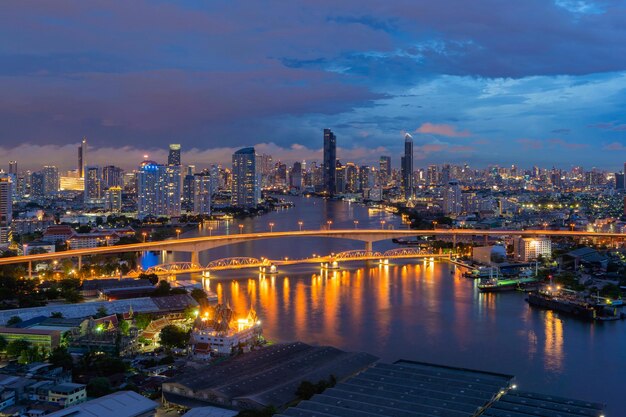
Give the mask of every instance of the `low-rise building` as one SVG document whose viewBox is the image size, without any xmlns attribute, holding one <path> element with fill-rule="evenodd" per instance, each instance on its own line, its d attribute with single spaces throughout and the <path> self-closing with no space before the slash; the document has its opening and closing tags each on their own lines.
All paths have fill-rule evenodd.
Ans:
<svg viewBox="0 0 626 417">
<path fill-rule="evenodd" d="M 86 385 L 74 383 L 64 383 L 49 387 L 47 401 L 58 405 L 64 408 L 71 407 L 71 406 L 85 402 L 87 398 L 86 391 Z"/>
<path fill-rule="evenodd" d="M 0 336 L 4 337 L 9 342 L 17 340 L 25 340 L 36 346 L 41 347 L 49 351 L 59 346 L 61 333 L 60 331 L 56 330 L 25 328 L 18 328 L 0 327 Z"/>
<path fill-rule="evenodd" d="M 540 256 L 544 258 L 550 258 L 552 254 L 550 237 L 535 237 L 531 238 L 519 237 L 514 239 L 514 255 L 516 261 L 525 262 L 537 259 Z"/>
<path fill-rule="evenodd" d="M 72 406 L 63 410 L 48 414 L 48 417 L 86 417 L 103 416 L 126 417 L 151 417 L 155 415 L 158 404 L 155 402 L 141 395 L 131 391 L 118 391 L 118 392 Z"/>
</svg>

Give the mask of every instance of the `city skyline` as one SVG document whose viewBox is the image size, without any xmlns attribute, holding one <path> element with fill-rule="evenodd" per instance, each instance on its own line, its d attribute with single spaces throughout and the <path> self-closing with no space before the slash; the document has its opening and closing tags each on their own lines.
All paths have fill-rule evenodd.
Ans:
<svg viewBox="0 0 626 417">
<path fill-rule="evenodd" d="M 75 147 L 83 135 L 89 137 L 90 153 L 123 148 L 127 164 L 174 141 L 206 155 L 223 153 L 222 162 L 241 146 L 251 146 L 286 160 L 297 151 L 303 154 L 318 153 L 319 130 L 328 126 L 337 134 L 340 158 L 370 165 L 382 154 L 400 155 L 403 135 L 408 132 L 415 138 L 415 162 L 520 165 L 567 166 L 571 162 L 613 170 L 622 163 L 626 79 L 623 35 L 619 29 L 625 7 L 618 1 L 534 1 L 511 5 L 480 0 L 469 11 L 453 0 L 442 3 L 396 3 L 391 7 L 359 2 L 336 5 L 304 2 L 291 4 L 246 5 L 177 3 L 154 7 L 146 3 L 87 5 L 73 1 L 60 8 L 42 7 L 32 14 L 20 2 L 1 5 L 0 22 L 5 39 L 15 40 L 0 46 L 0 85 L 5 92 L 0 109 L 0 149 L 10 160 L 49 162 L 75 156 Z M 37 33 L 47 33 L 42 44 Z M 105 39 L 94 33 L 111 33 Z"/>
</svg>

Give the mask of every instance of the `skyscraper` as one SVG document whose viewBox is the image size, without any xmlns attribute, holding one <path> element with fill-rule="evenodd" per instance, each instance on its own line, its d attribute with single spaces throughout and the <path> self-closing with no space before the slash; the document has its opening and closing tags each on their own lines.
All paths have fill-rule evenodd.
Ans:
<svg viewBox="0 0 626 417">
<path fill-rule="evenodd" d="M 0 246 L 8 243 L 11 238 L 10 228 L 12 220 L 12 181 L 10 176 L 0 177 Z"/>
<path fill-rule="evenodd" d="M 443 209 L 445 214 L 453 214 L 457 215 L 461 213 L 463 209 L 463 205 L 461 189 L 458 181 L 453 179 L 448 182 L 445 187 L 443 191 L 443 201 L 444 205 Z"/>
<path fill-rule="evenodd" d="M 233 176 L 232 183 L 232 204 L 241 207 L 255 207 L 260 201 L 260 187 L 258 175 L 256 167 L 256 157 L 254 147 L 247 147 L 239 150 L 234 153 L 232 157 L 232 172 Z"/>
<path fill-rule="evenodd" d="M 407 200 L 413 197 L 413 139 L 411 135 L 407 133 L 405 137 L 404 155 L 402 159 L 402 184 L 404 189 L 405 197 Z"/>
<path fill-rule="evenodd" d="M 55 195 L 59 190 L 59 174 L 57 166 L 44 166 L 43 170 L 42 170 L 44 178 L 43 185 L 43 192 L 45 196 Z"/>
<path fill-rule="evenodd" d="M 123 169 L 112 165 L 102 167 L 102 182 L 103 188 L 117 187 L 121 187 L 123 184 Z"/>
<path fill-rule="evenodd" d="M 13 174 L 17 175 L 17 162 L 15 161 L 9 161 L 9 174 Z"/>
<path fill-rule="evenodd" d="M 142 162 L 137 175 L 137 195 L 138 217 L 142 219 L 149 215 L 156 216 L 179 216 L 181 208 L 181 193 L 180 166 L 166 166 L 158 164 L 156 162 L 147 160 Z"/>
<path fill-rule="evenodd" d="M 89 204 L 98 203 L 103 196 L 103 189 L 102 184 L 101 171 L 99 167 L 93 166 L 86 166 L 84 169 L 84 202 Z"/>
<path fill-rule="evenodd" d="M 388 183 L 391 173 L 391 156 L 381 156 L 379 162 L 380 177 L 379 180 L 380 185 L 385 185 Z"/>
<path fill-rule="evenodd" d="M 170 144 L 169 146 L 168 165 L 172 165 L 179 166 L 181 165 L 181 145 L 179 144 Z"/>
<path fill-rule="evenodd" d="M 211 215 L 211 204 L 212 190 L 213 188 L 211 174 L 206 171 L 194 175 L 194 184 L 193 188 L 194 192 L 193 205 L 193 213 L 201 215 Z"/>
<path fill-rule="evenodd" d="M 83 137 L 81 144 L 78 148 L 78 168 L 77 166 L 79 177 L 83 178 L 84 176 L 84 172 L 86 164 L 87 146 L 87 138 Z"/>
<path fill-rule="evenodd" d="M 335 194 L 336 190 L 336 137 L 331 129 L 324 129 L 323 170 L 323 191 L 328 194 L 331 195 Z"/>
<path fill-rule="evenodd" d="M 117 213 L 121 212 L 122 202 L 122 190 L 120 186 L 111 186 L 105 193 L 105 210 L 112 212 Z"/>
</svg>

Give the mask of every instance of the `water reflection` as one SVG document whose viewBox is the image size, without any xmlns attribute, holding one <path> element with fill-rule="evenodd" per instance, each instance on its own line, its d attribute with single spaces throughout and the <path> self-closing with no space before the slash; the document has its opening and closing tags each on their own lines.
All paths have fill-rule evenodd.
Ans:
<svg viewBox="0 0 626 417">
<path fill-rule="evenodd" d="M 564 352 L 563 351 L 563 321 L 551 311 L 546 311 L 545 316 L 545 367 L 552 371 L 561 373 L 562 369 Z"/>
</svg>

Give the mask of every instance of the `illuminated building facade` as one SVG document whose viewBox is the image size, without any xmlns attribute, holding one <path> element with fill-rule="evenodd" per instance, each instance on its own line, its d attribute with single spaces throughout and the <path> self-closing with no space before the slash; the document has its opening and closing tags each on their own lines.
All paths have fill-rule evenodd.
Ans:
<svg viewBox="0 0 626 417">
<path fill-rule="evenodd" d="M 239 150 L 233 154 L 232 159 L 233 176 L 232 181 L 232 205 L 242 207 L 255 207 L 260 201 L 260 184 L 259 177 L 256 166 L 256 157 L 254 147 L 247 147 Z"/>
<path fill-rule="evenodd" d="M 137 174 L 137 196 L 138 216 L 141 220 L 147 216 L 179 216 L 181 211 L 181 193 L 180 166 L 172 165 L 164 166 L 151 161 L 146 160 L 141 165 Z"/>
<path fill-rule="evenodd" d="M 519 237 L 514 239 L 514 255 L 516 261 L 526 262 L 537 259 L 540 255 L 544 258 L 550 258 L 552 254 L 551 251 L 551 241 L 548 237 L 527 238 Z"/>
</svg>

